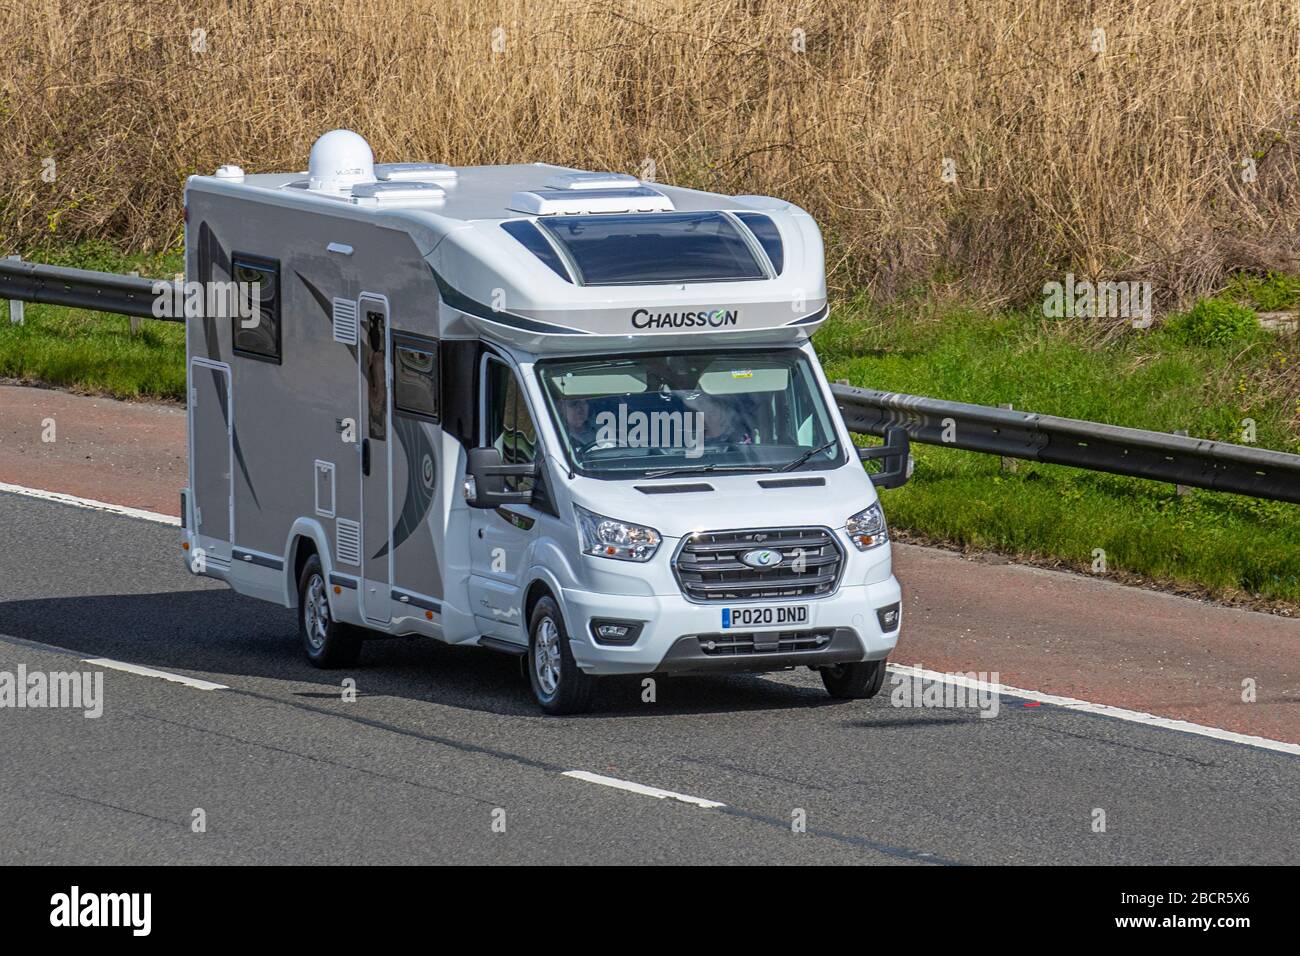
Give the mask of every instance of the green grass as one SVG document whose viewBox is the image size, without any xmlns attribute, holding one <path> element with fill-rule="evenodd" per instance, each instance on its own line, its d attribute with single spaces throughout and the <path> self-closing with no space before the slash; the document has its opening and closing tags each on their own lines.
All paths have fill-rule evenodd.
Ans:
<svg viewBox="0 0 1300 956">
<path fill-rule="evenodd" d="M 1241 443 L 1245 419 L 1254 420 L 1258 446 L 1300 453 L 1300 379 L 1296 340 L 1259 332 L 1249 305 L 1262 311 L 1300 299 L 1300 280 L 1271 275 L 1262 279 L 1241 278 L 1220 298 L 1207 301 L 1155 328 L 1102 338 L 1087 323 L 1045 319 L 1040 315 L 937 305 L 920 295 L 883 309 L 861 299 L 836 304 L 832 317 L 814 338 L 829 377 L 868 387 L 1039 412 Z M 892 525 L 932 540 L 1088 570 L 1098 548 L 1105 552 L 1107 571 L 1205 591 L 1218 597 L 1300 605 L 1300 506 L 1197 490 L 1180 497 L 1170 485 L 1022 461 L 1015 473 L 1002 471 L 997 457 L 915 444 L 916 472 L 909 485 L 883 494 Z M 10 326 L 0 305 L 0 375 L 134 398 L 184 399 L 184 328 L 146 320 L 138 336 L 130 336 L 128 318 L 29 304 L 25 327 Z M 30 259 L 166 277 L 181 269 L 180 253 L 131 258 L 99 244 L 30 255 Z"/>
<path fill-rule="evenodd" d="M 123 398 L 183 400 L 185 388 L 184 329 L 180 323 L 142 320 L 139 334 L 131 335 L 129 317 L 31 303 L 25 305 L 25 322 L 21 326 L 10 324 L 8 302 L 0 303 L 0 378 L 49 383 Z M 34 261 L 121 273 L 136 271 L 147 277 L 170 277 L 183 269 L 183 257 L 179 250 L 160 255 L 128 256 L 97 242 L 75 247 L 40 251 L 25 256 Z"/>
<path fill-rule="evenodd" d="M 1241 443 L 1243 419 L 1254 419 L 1259 446 L 1298 452 L 1296 395 L 1268 384 L 1294 363 L 1295 344 L 1260 334 L 1196 336 L 1182 327 L 1127 332 L 1104 343 L 1084 324 L 1044 320 L 1041 316 L 926 307 L 879 309 L 859 300 L 841 307 L 814 339 L 830 377 L 865 387 L 992 405 L 1011 403 L 1018 409 L 1163 431 L 1186 429 L 1195 436 Z M 1016 473 L 1004 472 L 995 456 L 915 444 L 916 469 L 911 483 L 883 495 L 892 525 L 934 540 L 1090 570 L 1100 548 L 1110 572 L 1208 592 L 1221 598 L 1300 604 L 1300 506 L 1194 489 L 1182 497 L 1169 485 L 1063 467 L 1020 462 Z"/>
</svg>

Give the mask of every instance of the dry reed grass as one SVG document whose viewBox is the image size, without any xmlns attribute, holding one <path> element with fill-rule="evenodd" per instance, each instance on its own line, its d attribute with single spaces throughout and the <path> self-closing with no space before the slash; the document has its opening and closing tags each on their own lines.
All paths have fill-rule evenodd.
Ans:
<svg viewBox="0 0 1300 956">
<path fill-rule="evenodd" d="M 829 237 L 835 283 L 887 297 L 918 283 L 940 283 L 991 302 L 1018 300 L 1069 269 L 1082 276 L 1151 280 L 1164 307 L 1216 286 L 1232 267 L 1300 269 L 1300 6 L 1292 0 L 712 0 L 136 0 L 9 0 L 0 13 L 0 253 L 85 237 L 106 237 L 136 249 L 176 242 L 183 177 L 233 161 L 251 170 L 302 169 L 314 136 L 339 125 L 363 132 L 381 160 L 434 159 L 460 164 L 538 161 L 639 172 L 650 159 L 662 181 L 789 198 L 817 215 Z M 55 182 L 40 178 L 46 156 L 57 162 Z M 206 30 L 206 52 L 191 51 L 195 29 Z M 943 159 L 955 163 L 956 183 L 942 181 Z M 1243 159 L 1255 160 L 1257 180 L 1243 181 Z M 1095 28 L 1105 30 L 1105 52 L 1093 51 Z"/>
</svg>

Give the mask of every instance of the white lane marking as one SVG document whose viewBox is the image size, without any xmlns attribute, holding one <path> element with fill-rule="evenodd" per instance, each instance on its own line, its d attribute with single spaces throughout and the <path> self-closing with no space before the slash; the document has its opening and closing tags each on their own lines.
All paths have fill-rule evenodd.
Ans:
<svg viewBox="0 0 1300 956">
<path fill-rule="evenodd" d="M 645 785 L 579 770 L 563 771 L 564 776 L 660 799 L 672 799 L 706 809 L 725 808 L 726 804 Z"/>
<path fill-rule="evenodd" d="M 1300 756 L 1300 744 L 1285 742 L 1122 708 L 998 684 L 987 685 L 959 674 L 947 674 L 907 665 L 889 664 L 887 670 L 909 678 L 916 677 L 926 680 L 948 683 L 970 689 L 993 689 L 1002 695 L 1022 698 L 1071 710 L 1123 720 L 1289 754 Z"/>
<path fill-rule="evenodd" d="M 142 676 L 157 678 L 178 683 L 197 689 L 206 691 L 228 689 L 226 685 L 216 683 L 146 667 L 105 658 L 91 658 L 81 661 L 84 663 L 117 670 Z"/>
<path fill-rule="evenodd" d="M 0 482 L 0 491 L 50 501 L 66 504 L 88 509 L 97 510 L 173 526 L 179 526 L 180 522 L 179 518 L 163 514 L 61 493 L 48 491 Z"/>
</svg>

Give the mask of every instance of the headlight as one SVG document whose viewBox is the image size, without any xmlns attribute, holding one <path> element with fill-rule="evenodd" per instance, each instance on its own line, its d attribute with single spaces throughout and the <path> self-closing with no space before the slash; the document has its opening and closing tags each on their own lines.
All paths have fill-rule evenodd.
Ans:
<svg viewBox="0 0 1300 956">
<path fill-rule="evenodd" d="M 855 546 L 861 551 L 866 551 L 888 542 L 888 532 L 882 510 L 877 502 L 847 519 L 846 529 Z"/>
<path fill-rule="evenodd" d="M 580 533 L 581 547 L 584 554 L 621 560 L 641 562 L 649 561 L 655 554 L 661 542 L 661 536 L 655 529 L 608 518 L 574 505 Z"/>
</svg>

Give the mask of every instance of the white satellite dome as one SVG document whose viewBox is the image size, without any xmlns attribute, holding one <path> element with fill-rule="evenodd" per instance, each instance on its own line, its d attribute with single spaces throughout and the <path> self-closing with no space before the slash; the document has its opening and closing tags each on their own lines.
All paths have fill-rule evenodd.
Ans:
<svg viewBox="0 0 1300 956">
<path fill-rule="evenodd" d="M 375 182 L 373 152 L 364 138 L 351 130 L 335 129 L 322 135 L 311 148 L 309 163 L 309 189 L 330 192 L 349 192 L 354 185 Z"/>
</svg>

